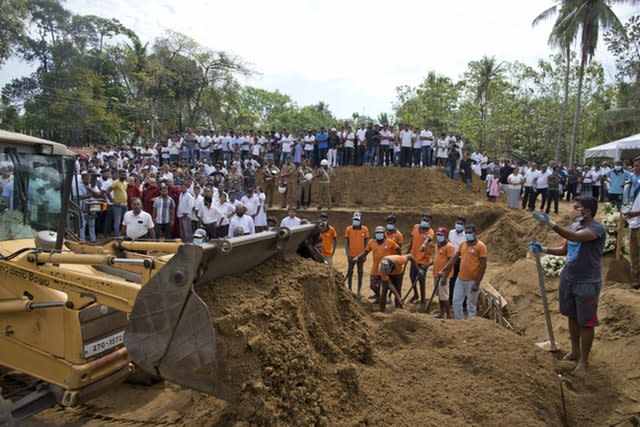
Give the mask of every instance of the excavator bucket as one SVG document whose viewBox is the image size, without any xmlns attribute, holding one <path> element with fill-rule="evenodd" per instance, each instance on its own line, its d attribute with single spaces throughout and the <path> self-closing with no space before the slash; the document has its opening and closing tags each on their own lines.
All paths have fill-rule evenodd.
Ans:
<svg viewBox="0 0 640 427">
<path fill-rule="evenodd" d="M 321 227 L 317 224 L 305 224 L 291 229 L 282 228 L 274 232 L 265 232 L 235 238 L 211 240 L 201 246 L 184 244 L 162 269 L 155 274 L 142 288 L 134 304 L 125 332 L 124 343 L 133 362 L 147 372 L 156 374 L 169 381 L 226 399 L 225 387 L 218 375 L 219 369 L 216 358 L 216 338 L 208 307 L 195 291 L 202 286 L 214 286 L 217 278 L 246 271 L 258 265 L 278 253 L 297 251 L 305 256 L 321 260 L 314 246 Z"/>
</svg>

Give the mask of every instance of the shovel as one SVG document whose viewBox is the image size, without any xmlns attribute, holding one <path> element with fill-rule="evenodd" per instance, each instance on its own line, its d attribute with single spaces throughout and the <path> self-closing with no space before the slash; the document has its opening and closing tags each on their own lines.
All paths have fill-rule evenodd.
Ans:
<svg viewBox="0 0 640 427">
<path fill-rule="evenodd" d="M 544 311 L 547 328 L 548 330 L 549 340 L 541 343 L 537 343 L 538 346 L 542 348 L 546 347 L 548 342 L 550 352 L 557 352 L 558 350 L 554 336 L 548 302 L 545 288 L 544 279 L 544 273 L 540 258 L 539 252 L 534 252 L 535 257 L 539 283 L 540 292 L 542 297 Z M 537 239 L 534 239 L 533 244 L 537 244 L 538 243 Z"/>
</svg>

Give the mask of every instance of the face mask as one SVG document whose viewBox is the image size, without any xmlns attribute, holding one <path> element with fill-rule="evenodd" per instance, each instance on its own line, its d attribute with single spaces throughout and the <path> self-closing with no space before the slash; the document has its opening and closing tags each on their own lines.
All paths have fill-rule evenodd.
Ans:
<svg viewBox="0 0 640 427">
<path fill-rule="evenodd" d="M 475 240 L 475 236 L 474 233 L 465 233 L 465 237 L 466 241 L 471 242 L 473 242 Z"/>
<path fill-rule="evenodd" d="M 430 226 L 430 222 L 428 221 L 422 220 L 420 224 L 420 228 L 425 229 L 429 228 Z"/>
<path fill-rule="evenodd" d="M 461 224 L 455 224 L 455 228 L 456 232 L 460 233 L 460 232 L 464 231 L 464 226 Z"/>
<path fill-rule="evenodd" d="M 352 225 L 355 227 L 359 227 L 360 225 L 360 220 L 353 219 L 355 220 L 352 221 Z"/>
<path fill-rule="evenodd" d="M 269 227 L 268 226 L 267 231 L 276 231 L 276 227 Z"/>
<path fill-rule="evenodd" d="M 194 238 L 193 241 L 194 244 L 197 245 L 202 245 L 203 243 L 203 239 L 201 238 Z"/>
<path fill-rule="evenodd" d="M 619 171 L 623 169 L 622 168 L 621 166 L 616 166 L 614 167 L 615 171 Z"/>
<path fill-rule="evenodd" d="M 441 235 L 436 235 L 436 238 L 437 242 L 442 243 L 445 241 L 445 237 Z"/>
<path fill-rule="evenodd" d="M 387 224 L 386 227 L 387 230 L 390 231 L 394 231 L 395 227 L 394 224 Z"/>
<path fill-rule="evenodd" d="M 377 241 L 381 241 L 384 240 L 384 233 L 378 232 L 379 233 L 375 233 L 375 238 Z"/>
</svg>

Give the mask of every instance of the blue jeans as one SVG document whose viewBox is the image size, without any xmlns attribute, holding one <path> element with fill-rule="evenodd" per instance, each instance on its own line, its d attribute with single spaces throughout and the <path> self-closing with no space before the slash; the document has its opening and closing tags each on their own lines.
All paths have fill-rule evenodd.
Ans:
<svg viewBox="0 0 640 427">
<path fill-rule="evenodd" d="M 422 149 L 422 159 L 423 165 L 424 167 L 428 167 L 432 166 L 433 158 L 433 151 L 431 146 L 423 146 Z"/>
<path fill-rule="evenodd" d="M 313 166 L 314 157 L 314 153 L 313 149 L 311 150 L 304 150 L 305 154 L 305 159 L 309 160 L 311 166 L 312 164 Z"/>
<path fill-rule="evenodd" d="M 463 305 L 465 297 L 467 298 L 468 319 L 473 319 L 476 315 L 477 302 L 479 294 L 479 290 L 475 291 L 472 291 L 471 287 L 475 284 L 475 280 L 462 280 L 458 278 L 455 283 L 453 297 L 453 309 L 455 320 L 464 320 Z"/>
<path fill-rule="evenodd" d="M 367 147 L 366 160 L 365 160 L 367 164 L 375 165 L 377 149 L 377 144 L 371 144 L 371 145 Z"/>
<path fill-rule="evenodd" d="M 195 164 L 195 146 L 186 145 L 186 151 L 187 163 L 191 164 L 191 165 Z"/>
<path fill-rule="evenodd" d="M 95 228 L 96 221 L 95 217 L 88 219 L 86 214 L 83 213 L 80 218 L 81 219 L 80 224 L 80 233 L 79 237 L 81 242 L 85 242 L 86 232 L 86 227 L 88 224 L 90 241 L 95 242 L 96 240 L 96 226 Z"/>
<path fill-rule="evenodd" d="M 119 238 L 122 222 L 123 216 L 127 209 L 127 205 L 120 206 L 115 204 L 111 206 L 113 213 L 114 235 Z"/>
<path fill-rule="evenodd" d="M 456 161 L 448 161 L 447 167 L 448 169 L 449 175 L 452 180 L 456 180 L 458 177 L 458 172 L 456 168 Z"/>
</svg>

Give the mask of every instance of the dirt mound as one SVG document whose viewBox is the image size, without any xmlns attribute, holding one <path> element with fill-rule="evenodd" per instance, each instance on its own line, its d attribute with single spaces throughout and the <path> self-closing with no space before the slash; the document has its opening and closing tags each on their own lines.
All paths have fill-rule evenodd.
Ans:
<svg viewBox="0 0 640 427">
<path fill-rule="evenodd" d="M 225 362 L 223 379 L 228 385 L 228 397 L 233 404 L 225 414 L 223 424 L 236 420 L 242 420 L 260 425 L 326 425 L 327 413 L 340 413 L 341 400 L 335 399 L 334 394 L 351 394 L 356 386 L 352 383 L 350 363 L 365 364 L 372 362 L 372 349 L 363 319 L 363 313 L 341 283 L 342 276 L 323 266 L 293 255 L 276 258 L 247 273 L 221 279 L 212 287 L 199 293 L 213 310 L 213 321 L 218 334 L 218 360 Z"/>
</svg>

